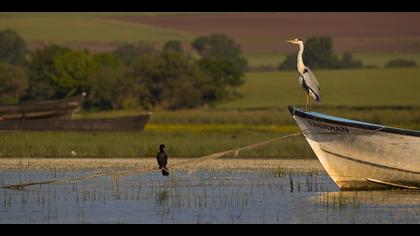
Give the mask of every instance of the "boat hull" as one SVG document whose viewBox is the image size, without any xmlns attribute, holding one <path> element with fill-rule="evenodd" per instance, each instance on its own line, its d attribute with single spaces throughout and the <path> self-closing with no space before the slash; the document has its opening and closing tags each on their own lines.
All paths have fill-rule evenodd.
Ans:
<svg viewBox="0 0 420 236">
<path fill-rule="evenodd" d="M 57 100 L 44 101 L 36 102 L 28 102 L 18 105 L 12 105 L 0 106 L 0 120 L 19 120 L 42 119 L 70 119 L 73 113 L 80 109 L 81 105 L 84 101 L 85 95 L 80 95 L 82 96 L 78 96 Z"/>
<path fill-rule="evenodd" d="M 306 112 L 292 108 L 289 109 L 310 146 L 327 172 L 338 186 L 343 190 L 389 189 L 397 187 L 420 188 L 420 133 L 398 129 L 322 115 L 318 113 Z"/>
<path fill-rule="evenodd" d="M 22 120 L 8 120 L 0 121 L 0 131 L 75 131 L 98 132 L 107 132 L 111 131 L 124 132 L 135 132 L 142 131 L 149 120 L 152 114 L 143 114 L 139 115 L 126 117 L 103 119 L 77 119 L 73 120 L 59 119 L 44 119 Z"/>
</svg>

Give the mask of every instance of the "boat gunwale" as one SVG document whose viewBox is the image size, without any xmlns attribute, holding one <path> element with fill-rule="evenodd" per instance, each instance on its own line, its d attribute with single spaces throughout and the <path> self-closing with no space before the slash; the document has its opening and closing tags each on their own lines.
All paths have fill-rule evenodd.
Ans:
<svg viewBox="0 0 420 236">
<path fill-rule="evenodd" d="M 340 118 L 331 116 L 333 118 L 339 118 L 336 120 L 327 118 L 315 115 L 296 108 L 292 106 L 288 106 L 289 110 L 292 116 L 296 115 L 304 118 L 333 124 L 340 125 L 357 128 L 374 131 L 381 132 L 396 134 L 416 137 L 420 137 L 420 131 L 404 129 L 390 127 L 376 124 L 371 124 L 357 121 L 347 120 L 349 119 L 343 120 L 337 120 Z"/>
</svg>

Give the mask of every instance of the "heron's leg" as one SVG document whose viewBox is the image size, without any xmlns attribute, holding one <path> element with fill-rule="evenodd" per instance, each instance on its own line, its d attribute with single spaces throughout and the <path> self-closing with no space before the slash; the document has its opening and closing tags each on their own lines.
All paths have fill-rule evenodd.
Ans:
<svg viewBox="0 0 420 236">
<path fill-rule="evenodd" d="M 309 93 L 307 94 L 306 105 L 306 111 L 308 111 L 309 95 Z"/>
</svg>

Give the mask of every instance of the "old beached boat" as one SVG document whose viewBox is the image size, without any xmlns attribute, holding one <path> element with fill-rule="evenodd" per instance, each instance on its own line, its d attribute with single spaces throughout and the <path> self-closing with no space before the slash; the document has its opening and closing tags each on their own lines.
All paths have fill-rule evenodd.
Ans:
<svg viewBox="0 0 420 236">
<path fill-rule="evenodd" d="M 0 106 L 0 120 L 19 120 L 42 119 L 70 119 L 73 113 L 79 110 L 83 102 L 86 95 L 85 94 L 68 98 L 56 100 L 41 101 L 33 102 L 28 102 L 17 105 L 10 105 Z"/>
<path fill-rule="evenodd" d="M 142 131 L 149 120 L 151 116 L 151 112 L 137 115 L 124 117 L 100 119 L 30 119 L 8 120 L 0 121 L 0 131 L 73 131 L 104 132 L 110 131 L 123 132 L 135 132 Z"/>
<path fill-rule="evenodd" d="M 57 100 L 30 102 L 12 106 L 0 106 L 0 131 L 88 131 L 93 132 L 100 131 L 135 132 L 142 131 L 149 120 L 151 116 L 151 112 L 130 116 L 113 118 L 91 119 L 72 119 L 73 113 L 79 111 L 86 97 L 86 92 L 78 96 Z"/>
<path fill-rule="evenodd" d="M 335 117 L 315 112 L 308 112 L 292 107 L 288 107 L 291 113 L 312 149 L 329 175 L 342 190 L 357 190 L 397 188 L 420 189 L 420 131 L 407 130 Z"/>
</svg>

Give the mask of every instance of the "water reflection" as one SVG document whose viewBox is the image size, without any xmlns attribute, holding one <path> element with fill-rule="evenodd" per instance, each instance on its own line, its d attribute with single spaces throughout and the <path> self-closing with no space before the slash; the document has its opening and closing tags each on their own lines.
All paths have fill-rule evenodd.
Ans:
<svg viewBox="0 0 420 236">
<path fill-rule="evenodd" d="M 159 192 L 158 192 L 156 196 L 156 199 L 155 200 L 157 205 L 160 206 L 167 205 L 168 199 L 168 192 L 164 190 Z"/>
<path fill-rule="evenodd" d="M 390 190 L 388 191 L 374 191 L 336 192 L 326 192 L 320 193 L 316 196 L 313 197 L 314 202 L 327 206 L 336 207 L 359 207 L 363 204 L 364 205 L 377 206 L 396 206 L 419 205 L 420 208 L 420 191 L 404 190 Z"/>
<path fill-rule="evenodd" d="M 321 210 L 320 215 L 329 221 L 344 223 L 420 223 L 420 191 L 396 190 L 390 190 L 388 191 L 368 191 L 346 192 L 323 192 L 311 197 L 311 201 Z M 337 219 L 332 220 L 333 216 Z"/>
</svg>

